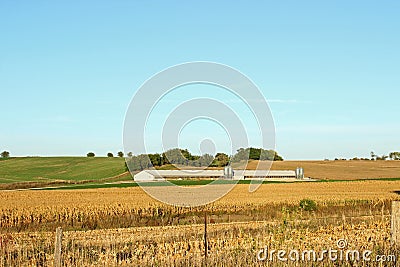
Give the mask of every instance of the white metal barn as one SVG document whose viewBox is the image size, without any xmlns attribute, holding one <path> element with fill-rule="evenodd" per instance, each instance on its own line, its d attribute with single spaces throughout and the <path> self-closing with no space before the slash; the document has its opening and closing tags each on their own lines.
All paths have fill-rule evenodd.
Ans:
<svg viewBox="0 0 400 267">
<path fill-rule="evenodd" d="M 160 181 L 168 179 L 181 179 L 196 178 L 219 179 L 225 179 L 227 178 L 226 174 L 224 170 L 144 170 L 134 175 L 134 181 Z M 275 170 L 232 170 L 228 178 L 228 179 L 239 180 L 247 180 L 266 179 L 270 178 L 281 179 L 289 178 L 294 179 L 300 179 L 303 177 L 299 177 L 296 171 L 288 170 L 279 171 Z"/>
<path fill-rule="evenodd" d="M 144 170 L 133 176 L 135 181 L 157 181 L 164 180 L 168 178 L 172 179 L 174 178 L 178 179 L 179 178 L 208 178 L 215 179 L 224 177 L 223 171 L 219 170 Z"/>
<path fill-rule="evenodd" d="M 238 171 L 234 171 L 233 179 L 238 180 L 254 180 L 259 179 L 278 178 L 296 178 L 296 172 L 291 170 L 240 170 L 236 170 Z"/>
</svg>

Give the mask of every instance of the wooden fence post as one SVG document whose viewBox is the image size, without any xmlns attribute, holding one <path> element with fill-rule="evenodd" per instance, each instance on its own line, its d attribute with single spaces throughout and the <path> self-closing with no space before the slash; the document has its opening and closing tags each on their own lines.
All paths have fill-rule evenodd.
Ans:
<svg viewBox="0 0 400 267">
<path fill-rule="evenodd" d="M 62 228 L 60 227 L 59 226 L 56 230 L 55 248 L 54 257 L 54 266 L 57 267 L 61 267 L 62 265 L 61 257 L 62 251 Z"/>
<path fill-rule="evenodd" d="M 393 245 L 395 245 L 399 246 L 400 244 L 400 201 L 392 201 L 392 205 L 391 222 L 391 240 Z"/>
<path fill-rule="evenodd" d="M 204 250 L 205 254 L 204 255 L 204 266 L 207 266 L 208 247 L 207 232 L 207 213 L 205 210 L 204 217 Z"/>
</svg>

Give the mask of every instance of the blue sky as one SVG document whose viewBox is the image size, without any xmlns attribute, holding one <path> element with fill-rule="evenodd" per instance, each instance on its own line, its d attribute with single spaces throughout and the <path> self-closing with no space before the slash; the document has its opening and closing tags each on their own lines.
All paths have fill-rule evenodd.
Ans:
<svg viewBox="0 0 400 267">
<path fill-rule="evenodd" d="M 33 155 L 85 155 L 89 150 L 101 155 L 122 149 L 122 129 L 125 112 L 133 95 L 143 82 L 156 73 L 172 65 L 190 61 L 211 61 L 230 65 L 254 80 L 269 102 L 276 126 L 276 148 L 286 159 L 319 159 L 339 157 L 368 156 L 372 150 L 379 154 L 400 150 L 399 100 L 400 96 L 400 1 L 269 1 L 250 3 L 246 1 L 203 1 L 195 3 L 183 1 L 0 1 L 0 71 L 1 113 L 0 150 L 8 150 L 14 156 Z"/>
</svg>

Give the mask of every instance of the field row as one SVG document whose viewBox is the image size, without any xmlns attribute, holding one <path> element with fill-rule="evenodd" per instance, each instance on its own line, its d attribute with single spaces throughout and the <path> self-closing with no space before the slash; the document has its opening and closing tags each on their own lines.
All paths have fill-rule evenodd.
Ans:
<svg viewBox="0 0 400 267">
<path fill-rule="evenodd" d="M 322 250 L 332 249 L 345 252 L 347 250 L 372 251 L 372 257 L 378 254 L 391 255 L 398 255 L 398 251 L 390 245 L 389 220 L 376 219 L 371 221 L 352 224 L 330 225 L 318 226 L 313 222 L 309 223 L 285 224 L 279 223 L 255 222 L 228 224 L 212 224 L 208 225 L 207 263 L 211 266 L 258 266 L 260 262 L 256 255 L 267 246 L 269 251 L 276 250 L 292 250 L 303 251 L 314 250 L 319 258 Z M 191 225 L 190 226 L 152 227 L 87 231 L 85 232 L 65 232 L 62 244 L 63 248 L 63 266 L 91 266 L 95 265 L 112 266 L 202 266 L 205 260 L 204 253 L 203 225 Z M 53 261 L 54 245 L 54 233 L 38 233 L 0 234 L 0 249 L 3 255 L 0 259 L 0 266 L 15 265 L 51 265 Z M 266 266 L 298 266 L 298 262 L 279 262 L 276 255 L 265 261 Z M 326 256 L 319 266 L 337 266 L 337 262 L 333 262 Z M 315 259 L 311 256 L 307 264 L 307 257 L 303 260 L 298 256 L 303 265 L 310 265 Z M 354 266 L 353 261 L 346 262 L 342 260 L 339 266 Z M 346 245 L 342 248 L 337 246 L 340 239 Z M 360 260 L 355 263 L 365 264 Z"/>
<path fill-rule="evenodd" d="M 254 193 L 248 193 L 248 185 L 238 185 L 224 197 L 214 203 L 204 206 L 188 208 L 170 206 L 156 201 L 143 192 L 141 188 L 108 189 L 63 191 L 18 191 L 0 192 L 0 232 L 6 232 L 40 230 L 53 230 L 59 226 L 71 230 L 80 229 L 84 230 L 156 225 L 160 226 L 198 223 L 206 211 L 215 222 L 249 221 L 254 220 L 276 220 L 281 221 L 290 216 L 300 219 L 304 219 L 320 217 L 334 218 L 343 216 L 354 217 L 374 215 L 389 215 L 391 200 L 400 199 L 395 189 L 400 187 L 400 181 L 359 181 L 357 182 L 278 184 L 269 184 L 263 185 Z M 299 206 L 301 199 L 310 199 L 316 202 L 317 208 L 313 213 L 305 212 Z M 167 190 L 160 186 L 158 190 Z"/>
<path fill-rule="evenodd" d="M 235 186 L 230 192 L 220 199 L 215 202 L 216 205 L 251 205 L 288 202 L 297 202 L 302 199 L 307 198 L 322 201 L 363 200 L 400 199 L 398 192 L 400 192 L 400 181 L 350 181 L 348 182 L 316 183 L 263 184 L 256 192 L 249 193 L 249 185 L 241 184 Z M 42 207 L 70 207 L 79 208 L 118 204 L 144 208 L 150 206 L 162 204 L 149 196 L 139 187 L 131 188 L 118 188 L 96 189 L 40 191 L 35 190 L 13 191 L 0 191 L 0 209 L 34 209 Z M 168 193 L 168 187 L 160 187 L 160 192 Z"/>
<path fill-rule="evenodd" d="M 305 172 L 305 176 L 317 179 L 338 180 L 376 179 L 377 178 L 400 178 L 400 161 L 382 161 L 384 160 L 376 161 L 367 161 L 347 160 L 345 161 L 340 160 L 336 161 L 279 161 L 273 162 L 271 169 L 280 170 L 294 170 L 298 167 L 303 167 Z M 248 164 L 247 168 L 254 169 L 257 165 L 259 161 L 253 161 Z M 263 168 L 266 163 L 261 162 L 259 167 Z"/>
<path fill-rule="evenodd" d="M 12 158 L 0 161 L 0 188 L 28 188 L 38 184 L 46 185 L 67 183 L 75 183 L 91 181 L 120 180 L 132 180 L 131 175 L 124 175 L 125 169 L 124 158 L 112 158 L 98 157 L 94 158 L 78 157 L 29 157 L 25 158 Z M 400 161 L 353 161 L 274 161 L 270 169 L 277 170 L 294 170 L 298 167 L 303 167 L 306 176 L 317 179 L 330 180 L 347 180 L 368 179 L 391 178 L 400 178 Z M 255 169 L 259 163 L 262 170 L 270 166 L 270 162 L 262 161 L 250 161 L 247 166 L 248 169 Z M 167 165 L 162 168 L 176 168 L 173 166 Z M 34 183 L 30 185 L 22 184 L 27 182 Z M 183 168 L 188 168 L 188 166 L 180 166 Z"/>
</svg>

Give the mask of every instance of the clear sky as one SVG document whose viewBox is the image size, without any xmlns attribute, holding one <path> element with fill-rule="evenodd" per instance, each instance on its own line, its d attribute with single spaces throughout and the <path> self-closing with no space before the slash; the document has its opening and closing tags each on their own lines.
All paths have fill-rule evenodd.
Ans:
<svg viewBox="0 0 400 267">
<path fill-rule="evenodd" d="M 190 61 L 212 61 L 229 65 L 241 71 L 255 82 L 270 103 L 276 126 L 276 150 L 287 159 L 319 159 L 339 157 L 367 157 L 372 150 L 379 154 L 400 150 L 399 100 L 400 96 L 400 1 L 337 0 L 332 1 L 197 1 L 20 1 L 2 0 L 0 4 L 0 71 L 1 113 L 0 150 L 9 150 L 13 156 L 36 155 L 84 155 L 91 150 L 101 156 L 110 151 L 115 153 L 122 148 L 122 129 L 125 112 L 134 93 L 146 79 L 169 66 Z"/>
</svg>

